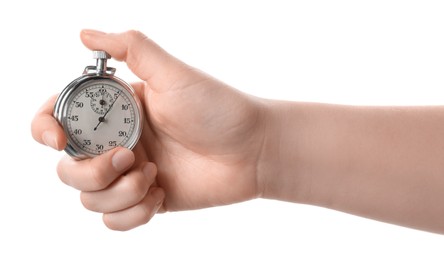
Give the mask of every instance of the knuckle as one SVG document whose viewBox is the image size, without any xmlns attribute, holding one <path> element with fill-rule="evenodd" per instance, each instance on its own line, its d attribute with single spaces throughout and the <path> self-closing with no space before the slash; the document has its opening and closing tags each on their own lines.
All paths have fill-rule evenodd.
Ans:
<svg viewBox="0 0 444 260">
<path fill-rule="evenodd" d="M 119 231 L 127 231 L 133 228 L 133 226 L 129 225 L 128 221 L 124 223 L 120 221 L 117 221 L 113 216 L 114 213 L 104 213 L 102 219 L 102 220 L 106 227 L 110 229 L 110 230 Z"/>
<path fill-rule="evenodd" d="M 80 195 L 80 200 L 83 206 L 87 209 L 93 211 L 97 211 L 97 206 L 92 199 L 89 193 L 87 192 L 81 192 Z"/>
<path fill-rule="evenodd" d="M 41 142 L 41 138 L 40 136 L 41 134 L 39 130 L 38 129 L 39 123 L 40 125 L 39 117 L 35 116 L 37 117 L 34 117 L 31 123 L 31 132 L 33 139 L 39 142 Z"/>
<path fill-rule="evenodd" d="M 108 178 L 106 178 L 106 174 L 104 174 L 104 171 L 102 167 L 95 166 L 91 164 L 89 167 L 89 175 L 91 178 L 91 189 L 94 190 L 99 190 L 103 189 L 107 187 L 109 183 L 108 182 Z"/>
<path fill-rule="evenodd" d="M 115 222 L 114 222 L 110 216 L 111 215 L 106 213 L 104 214 L 103 215 L 102 220 L 106 227 L 112 230 L 117 230 L 115 231 L 122 230 L 118 225 L 117 226 Z"/>
<path fill-rule="evenodd" d="M 147 203 L 142 203 L 136 206 L 139 208 L 139 218 L 138 225 L 143 225 L 148 223 L 152 217 L 152 210 Z"/>
<path fill-rule="evenodd" d="M 130 40 L 139 40 L 143 39 L 142 40 L 146 38 L 146 36 L 144 34 L 137 30 L 129 30 L 125 33 L 127 37 Z"/>
<path fill-rule="evenodd" d="M 126 51 L 124 55 L 124 59 L 129 67 L 136 71 L 140 70 L 140 66 L 142 66 L 143 62 L 141 62 L 140 51 L 141 46 L 145 44 L 149 38 L 139 31 L 135 30 L 131 30 L 126 32 L 125 31 L 124 35 L 127 45 Z"/>
<path fill-rule="evenodd" d="M 56 167 L 56 171 L 60 180 L 64 183 L 70 186 L 72 186 L 69 179 L 68 174 L 65 173 L 64 160 L 62 159 L 63 160 L 59 161 Z"/>
<path fill-rule="evenodd" d="M 136 203 L 142 200 L 145 196 L 147 192 L 148 188 L 148 187 L 147 183 L 143 180 L 143 176 L 140 176 L 143 174 L 135 174 L 135 176 L 127 176 L 127 180 L 125 185 L 124 188 L 126 194 L 133 194 L 133 199 L 135 204 Z"/>
<path fill-rule="evenodd" d="M 153 163 L 148 163 L 152 168 L 149 173 L 148 176 L 149 177 L 145 177 L 148 183 L 152 184 L 155 180 L 157 176 L 158 172 L 157 165 Z"/>
</svg>

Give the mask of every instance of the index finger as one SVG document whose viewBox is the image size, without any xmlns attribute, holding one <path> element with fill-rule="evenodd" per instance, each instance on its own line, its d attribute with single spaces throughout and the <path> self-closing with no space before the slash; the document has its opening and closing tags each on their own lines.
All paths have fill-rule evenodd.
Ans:
<svg viewBox="0 0 444 260">
<path fill-rule="evenodd" d="M 49 100 L 45 102 L 43 106 L 39 109 L 31 123 L 31 132 L 33 137 L 36 141 L 40 143 L 51 147 L 57 150 L 63 150 L 67 143 L 65 134 L 62 128 L 57 121 L 53 116 L 53 110 L 57 95 L 53 95 Z"/>
<path fill-rule="evenodd" d="M 191 68 L 165 51 L 153 41 L 143 34 L 137 31 L 129 31 L 117 34 L 113 33 L 107 33 L 91 30 L 83 30 L 81 33 L 81 39 L 85 46 L 93 50 L 101 49 L 107 52 L 113 57 L 118 60 L 125 61 L 130 69 L 142 80 L 148 82 L 153 89 L 160 92 L 167 90 L 180 80 L 183 80 L 181 73 Z"/>
</svg>

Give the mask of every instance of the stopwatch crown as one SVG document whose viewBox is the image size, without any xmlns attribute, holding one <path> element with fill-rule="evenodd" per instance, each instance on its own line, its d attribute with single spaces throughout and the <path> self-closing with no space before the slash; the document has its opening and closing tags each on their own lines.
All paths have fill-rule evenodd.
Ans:
<svg viewBox="0 0 444 260">
<path fill-rule="evenodd" d="M 107 65 L 107 59 L 110 59 L 111 57 L 107 52 L 100 50 L 94 50 L 93 53 L 93 58 L 96 59 L 96 67 L 95 69 L 97 74 L 100 75 L 106 74 L 108 70 L 109 70 L 111 74 L 114 74 L 115 69 L 113 68 L 108 68 Z"/>
<path fill-rule="evenodd" d="M 99 50 L 94 50 L 93 53 L 93 58 L 96 59 L 109 59 L 111 58 L 110 54 L 107 53 L 107 52 Z"/>
</svg>

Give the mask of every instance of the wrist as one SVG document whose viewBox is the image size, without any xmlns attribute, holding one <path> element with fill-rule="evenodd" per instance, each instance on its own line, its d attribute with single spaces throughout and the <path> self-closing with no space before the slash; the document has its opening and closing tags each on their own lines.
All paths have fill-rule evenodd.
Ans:
<svg viewBox="0 0 444 260">
<path fill-rule="evenodd" d="M 262 190 L 260 198 L 272 199 L 309 204 L 322 204 L 330 199 L 329 189 L 324 189 L 326 179 L 323 174 L 336 170 L 339 155 L 337 139 L 339 132 L 335 130 L 335 120 L 330 111 L 339 109 L 335 106 L 325 104 L 279 101 L 269 100 L 263 102 L 265 118 L 264 139 L 262 150 L 261 165 L 258 172 Z"/>
<path fill-rule="evenodd" d="M 298 175 L 298 168 L 300 156 L 298 155 L 300 147 L 298 136 L 298 130 L 304 128 L 299 126 L 300 122 L 299 117 L 301 107 L 295 102 L 287 102 L 272 100 L 263 100 L 261 104 L 264 116 L 263 141 L 261 155 L 258 161 L 258 187 L 260 187 L 260 192 L 259 197 L 267 199 L 274 199 L 298 202 L 302 201 L 302 185 L 299 180 Z"/>
</svg>

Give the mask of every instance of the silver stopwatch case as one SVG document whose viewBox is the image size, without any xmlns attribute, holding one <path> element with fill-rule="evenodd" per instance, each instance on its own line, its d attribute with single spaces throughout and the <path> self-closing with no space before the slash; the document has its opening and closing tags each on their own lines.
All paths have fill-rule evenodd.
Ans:
<svg viewBox="0 0 444 260">
<path fill-rule="evenodd" d="M 143 124 L 143 110 L 140 102 L 132 87 L 127 83 L 114 75 L 115 69 L 106 66 L 110 55 L 103 51 L 93 51 L 93 56 L 96 60 L 96 66 L 87 66 L 84 70 L 83 75 L 73 81 L 60 93 L 54 107 L 54 116 L 64 129 L 67 139 L 66 153 L 76 159 L 84 159 L 100 155 L 118 146 L 122 146 L 131 149 L 136 145 L 141 135 Z"/>
</svg>

